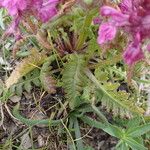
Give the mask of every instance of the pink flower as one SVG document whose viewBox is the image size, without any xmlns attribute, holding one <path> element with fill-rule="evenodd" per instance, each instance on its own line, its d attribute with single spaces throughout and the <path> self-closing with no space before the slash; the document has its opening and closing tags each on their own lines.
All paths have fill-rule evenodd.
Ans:
<svg viewBox="0 0 150 150">
<path fill-rule="evenodd" d="M 129 65 L 131 65 L 136 62 L 144 58 L 144 55 L 141 49 L 140 45 L 134 45 L 134 44 L 132 41 L 128 46 L 126 50 L 123 55 L 124 59 L 125 62 Z"/>
<path fill-rule="evenodd" d="M 109 41 L 113 40 L 116 34 L 116 30 L 118 29 L 122 29 L 122 30 L 130 35 L 131 40 L 128 45 L 127 48 L 124 53 L 124 59 L 127 64 L 131 65 L 136 62 L 144 58 L 144 55 L 142 49 L 142 45 L 145 39 L 150 38 L 150 0 L 124 0 L 119 4 L 119 8 L 118 10 L 109 6 L 105 6 L 101 7 L 100 12 L 101 15 L 104 16 L 109 17 L 109 19 L 107 23 L 102 23 L 99 28 L 98 37 L 98 43 L 101 44 L 107 43 Z"/>
<path fill-rule="evenodd" d="M 112 40 L 112 38 L 113 40 L 116 34 L 116 30 L 117 31 L 115 26 L 110 25 L 112 24 L 107 23 L 103 23 L 99 29 L 98 34 L 98 40 L 97 38 L 98 44 L 101 44 L 106 43 Z"/>
<path fill-rule="evenodd" d="M 142 44 L 140 42 L 140 36 L 138 33 L 134 38 L 134 40 L 130 43 L 129 44 L 126 49 L 123 55 L 124 59 L 125 62 L 129 65 L 131 65 L 136 62 L 144 58 L 144 55 L 142 50 L 141 47 Z"/>
<path fill-rule="evenodd" d="M 44 19 L 44 22 L 49 21 L 55 14 L 56 16 L 57 10 L 57 6 L 60 1 L 61 0 L 4 0 L 2 1 L 2 0 L 0 1 L 1 7 L 2 7 L 6 8 L 11 16 L 21 15 L 20 16 L 27 14 L 26 13 L 34 14 L 36 16 L 34 17 L 38 17 L 43 21 Z"/>
<path fill-rule="evenodd" d="M 10 15 L 13 16 L 17 15 L 19 12 L 20 11 L 22 11 L 26 9 L 27 5 L 27 4 L 26 0 L 4 0 L 1 2 L 1 6 L 7 9 Z"/>
<path fill-rule="evenodd" d="M 7 32 L 10 32 L 10 34 L 17 29 L 20 22 L 25 17 L 30 17 L 32 15 L 36 18 L 41 20 L 42 22 L 46 22 L 48 21 L 57 14 L 57 5 L 59 4 L 60 0 L 0 0 L 0 6 L 7 9 L 9 13 L 13 18 L 13 22 L 9 28 Z"/>
<path fill-rule="evenodd" d="M 38 15 L 40 19 L 44 22 L 50 21 L 48 20 L 50 19 L 57 14 L 57 10 L 56 6 L 58 5 L 59 1 L 60 0 L 49 0 L 48 2 L 44 3 L 43 2 L 42 8 L 41 6 L 38 12 Z"/>
</svg>

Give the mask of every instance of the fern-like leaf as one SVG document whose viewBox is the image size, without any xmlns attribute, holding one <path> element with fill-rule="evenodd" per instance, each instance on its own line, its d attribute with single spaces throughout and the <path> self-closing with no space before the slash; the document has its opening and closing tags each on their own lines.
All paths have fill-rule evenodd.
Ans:
<svg viewBox="0 0 150 150">
<path fill-rule="evenodd" d="M 41 69 L 40 78 L 42 85 L 45 91 L 46 91 L 51 94 L 54 94 L 56 91 L 56 82 L 54 78 L 52 76 L 50 72 L 51 69 L 50 64 L 53 63 L 51 62 L 55 60 L 55 56 L 50 56 L 47 60 L 43 65 Z"/>
<path fill-rule="evenodd" d="M 88 69 L 86 72 L 86 74 L 93 82 L 96 85 L 97 89 L 96 95 L 97 95 L 98 100 L 102 102 L 102 105 L 106 107 L 108 111 L 112 111 L 114 114 L 115 115 L 120 115 L 122 117 L 132 117 L 132 115 L 142 115 L 144 112 L 145 111 L 141 108 L 135 105 L 133 101 L 130 99 L 129 101 L 129 94 L 124 91 L 121 91 L 117 92 L 118 85 L 116 84 L 109 83 L 105 83 L 105 85 L 101 85 L 100 83 L 95 77 Z"/>
<path fill-rule="evenodd" d="M 11 74 L 9 78 L 7 79 L 5 83 L 6 83 L 6 87 L 9 88 L 14 84 L 18 82 L 20 78 L 24 76 L 31 71 L 42 64 L 43 64 L 47 57 L 44 52 L 38 52 L 37 50 L 33 49 L 32 48 L 31 52 L 30 56 L 29 56 L 22 61 L 17 65 L 15 69 Z"/>
<path fill-rule="evenodd" d="M 21 96 L 24 90 L 28 92 L 29 94 L 31 91 L 33 86 L 31 85 L 33 84 L 37 86 L 38 88 L 41 84 L 40 77 L 40 70 L 36 68 L 37 69 L 35 69 L 29 73 L 24 76 L 23 78 L 19 79 L 18 83 L 13 85 L 13 86 L 10 87 L 10 89 L 11 93 L 15 93 L 20 96 Z"/>
<path fill-rule="evenodd" d="M 63 86 L 65 89 L 67 96 L 67 97 L 69 101 L 70 106 L 73 110 L 76 106 L 77 107 L 82 103 L 83 103 L 80 98 L 81 94 L 83 91 L 83 87 L 85 87 L 86 86 L 88 81 L 87 80 L 86 76 L 84 74 L 85 67 L 86 63 L 84 57 L 85 56 L 79 55 L 72 55 L 72 57 L 70 61 L 65 65 L 65 70 L 64 68 L 62 80 L 63 82 Z"/>
</svg>

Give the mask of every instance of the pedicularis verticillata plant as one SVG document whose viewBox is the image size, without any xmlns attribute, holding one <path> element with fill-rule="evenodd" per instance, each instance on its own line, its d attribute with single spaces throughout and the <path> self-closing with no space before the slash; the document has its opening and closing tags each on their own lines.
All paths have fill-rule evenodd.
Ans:
<svg viewBox="0 0 150 150">
<path fill-rule="evenodd" d="M 25 118 L 18 113 L 19 106 L 13 108 L 13 115 L 19 120 L 27 125 L 31 126 L 39 124 L 43 124 L 55 126 L 64 122 L 69 126 L 70 132 L 78 132 L 73 135 L 78 139 L 82 139 L 78 123 L 79 119 L 85 123 L 93 127 L 99 128 L 120 140 L 116 149 L 127 150 L 131 148 L 134 150 L 146 150 L 142 136 L 150 131 L 149 117 L 145 116 L 145 114 L 149 115 L 149 103 L 150 99 L 146 100 L 146 96 L 149 92 L 145 94 L 142 90 L 144 89 L 143 84 L 150 84 L 149 80 L 150 76 L 145 73 L 141 80 L 140 70 L 148 69 L 149 65 L 150 39 L 150 0 L 124 0 L 114 3 L 108 0 L 16 0 L 0 0 L 0 8 L 7 10 L 10 17 L 5 16 L 8 20 L 6 21 L 7 29 L 4 35 L 12 40 L 4 39 L 8 42 L 12 41 L 14 57 L 17 51 L 25 52 L 26 58 L 22 59 L 5 82 L 3 96 L 0 97 L 0 100 L 6 101 L 11 94 L 23 95 L 23 90 L 30 93 L 33 85 L 41 88 L 49 94 L 57 94 L 58 87 L 61 87 L 64 98 L 61 102 L 61 114 L 66 106 L 63 119 L 60 119 L 60 115 L 54 116 L 49 124 L 49 119 L 43 120 L 34 120 Z M 114 118 L 114 123 L 118 126 L 110 124 L 110 120 L 106 118 L 103 114 L 100 106 L 105 107 L 107 111 L 114 115 L 114 117 L 118 116 L 121 118 Z M 79 150 L 83 150 L 83 145 L 80 140 L 72 140 L 76 142 Z M 100 120 L 99 122 L 96 116 L 93 120 L 88 113 L 93 113 L 97 115 Z M 130 84 L 127 83 L 131 77 Z M 121 121 L 125 121 L 122 126 Z M 138 122 L 135 126 L 133 122 Z M 117 125 L 117 119 L 120 121 Z M 72 130 L 73 127 L 78 130 Z"/>
</svg>

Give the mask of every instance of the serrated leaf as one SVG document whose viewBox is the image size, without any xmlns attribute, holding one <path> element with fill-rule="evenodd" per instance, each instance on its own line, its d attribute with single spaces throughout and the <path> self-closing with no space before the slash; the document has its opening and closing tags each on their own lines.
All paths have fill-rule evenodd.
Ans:
<svg viewBox="0 0 150 150">
<path fill-rule="evenodd" d="M 65 89 L 70 106 L 73 109 L 78 106 L 82 103 L 83 103 L 80 98 L 82 91 L 83 93 L 83 88 L 87 86 L 88 81 L 85 75 L 84 76 L 84 71 L 86 63 L 83 55 L 72 55 L 72 56 L 71 60 L 67 63 L 65 64 L 65 68 L 63 72 L 63 78 L 62 76 L 63 86 Z"/>
<path fill-rule="evenodd" d="M 51 68 L 50 66 L 52 62 L 53 61 L 55 60 L 55 56 L 52 56 L 47 59 L 47 60 L 43 65 L 41 69 L 40 75 L 40 79 L 43 87 L 45 91 L 46 91 L 51 94 L 57 93 L 56 92 L 56 81 L 52 76 L 51 72 Z"/>
<path fill-rule="evenodd" d="M 32 88 L 31 83 L 32 82 L 26 82 L 24 85 L 24 88 L 29 94 Z"/>
<path fill-rule="evenodd" d="M 23 91 L 22 87 L 23 85 L 24 84 L 20 84 L 16 87 L 16 91 L 15 89 L 17 95 L 21 96 Z"/>
<path fill-rule="evenodd" d="M 96 38 L 92 38 L 89 42 L 88 44 L 88 48 L 87 48 L 86 52 L 88 56 L 87 55 L 88 59 L 92 58 L 93 55 L 96 50 L 100 50 L 100 47 L 97 42 Z"/>
<path fill-rule="evenodd" d="M 17 65 L 15 69 L 11 74 L 9 78 L 5 81 L 7 89 L 8 88 L 9 88 L 14 84 L 18 82 L 20 78 L 24 76 L 31 71 L 39 66 L 44 63 L 47 57 L 45 53 L 43 52 L 38 52 L 37 50 L 33 49 L 32 48 L 31 54 L 32 55 L 30 55 Z"/>
<path fill-rule="evenodd" d="M 108 89 L 108 91 L 112 91 L 117 90 L 120 84 L 118 83 L 114 83 L 108 82 L 103 85 L 105 89 Z M 128 95 L 128 93 L 124 92 L 121 92 L 121 93 L 126 95 L 127 97 Z"/>
<path fill-rule="evenodd" d="M 140 115 L 142 115 L 144 112 L 145 111 L 141 108 L 135 105 L 133 101 L 132 103 L 132 100 L 129 100 L 129 94 L 124 91 L 120 91 L 114 90 L 118 87 L 113 85 L 112 84 L 112 88 L 110 83 L 105 83 L 105 85 L 101 85 L 99 82 L 92 73 L 88 70 L 86 70 L 86 74 L 95 84 L 97 88 L 97 90 L 96 91 L 98 100 L 102 102 L 102 105 L 106 107 L 109 112 L 111 110 L 114 114 L 115 115 L 120 115 L 122 117 L 132 117 L 133 114 Z"/>
<path fill-rule="evenodd" d="M 83 99 L 86 101 L 90 101 L 91 97 L 91 88 L 92 87 L 88 86 L 83 89 L 83 93 L 81 97 Z"/>
<path fill-rule="evenodd" d="M 20 96 L 21 96 L 23 91 L 25 90 L 29 93 L 31 92 L 33 85 L 32 87 L 32 83 L 37 86 L 40 86 L 41 84 L 40 79 L 39 81 L 40 73 L 39 69 L 34 69 L 33 71 L 27 74 L 25 75 L 27 76 L 25 76 L 19 80 L 17 84 L 14 84 L 14 85 L 10 87 L 10 91 L 13 93 L 15 93 Z"/>
<path fill-rule="evenodd" d="M 108 73 L 103 71 L 99 68 L 95 69 L 95 72 L 94 73 L 96 78 L 101 82 L 107 82 L 109 78 L 108 75 L 109 77 Z"/>
<path fill-rule="evenodd" d="M 103 106 L 105 106 L 108 111 L 112 111 L 114 115 L 118 115 L 122 117 L 127 117 L 131 118 L 133 114 L 137 114 L 141 115 L 145 112 L 144 111 L 143 109 L 136 106 L 132 101 L 128 99 L 129 95 L 129 94 L 123 91 L 118 91 L 118 92 L 114 90 L 115 91 L 110 91 L 106 89 L 103 86 L 103 90 L 99 89 L 97 89 L 97 95 L 99 99 L 99 101 L 101 101 Z M 103 93 L 103 95 L 100 94 Z"/>
<path fill-rule="evenodd" d="M 39 79 L 40 78 L 36 78 L 32 80 L 33 84 L 35 84 L 38 88 L 41 84 L 41 83 Z"/>
</svg>

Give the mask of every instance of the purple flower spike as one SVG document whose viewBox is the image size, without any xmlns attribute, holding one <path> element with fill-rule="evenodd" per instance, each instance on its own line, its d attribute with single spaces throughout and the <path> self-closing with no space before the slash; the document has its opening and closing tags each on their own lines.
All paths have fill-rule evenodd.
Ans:
<svg viewBox="0 0 150 150">
<path fill-rule="evenodd" d="M 13 22 L 7 32 L 9 33 L 13 33 L 15 31 L 12 31 L 18 27 L 21 20 L 25 18 L 23 17 L 30 17 L 30 15 L 34 15 L 35 18 L 39 19 L 43 22 L 47 22 L 48 21 L 57 14 L 57 6 L 61 0 L 0 0 L 0 7 L 6 8 L 11 16 L 13 17 Z"/>
<path fill-rule="evenodd" d="M 34 14 L 36 18 L 37 17 L 40 17 L 41 20 L 45 22 L 52 18 L 55 14 L 56 16 L 57 10 L 56 6 L 59 4 L 60 0 L 4 0 L 0 0 L 0 6 L 6 8 L 11 16 L 15 17 L 19 15 L 20 16 L 25 15 L 27 13 Z"/>
<path fill-rule="evenodd" d="M 132 1 L 134 0 L 123 0 L 122 3 L 119 4 L 119 6 L 122 12 L 126 14 L 130 13 L 131 11 L 132 13 Z"/>
<path fill-rule="evenodd" d="M 14 16 L 18 14 L 20 10 L 21 11 L 22 11 L 26 9 L 27 5 L 27 4 L 26 0 L 4 0 L 1 2 L 1 6 L 5 7 L 8 11 L 11 16 Z"/>
<path fill-rule="evenodd" d="M 130 65 L 131 65 L 140 60 L 144 58 L 144 55 L 142 49 L 142 45 L 147 38 L 150 38 L 150 0 L 122 0 L 122 1 L 119 5 L 119 9 L 115 9 L 115 8 L 109 6 L 105 6 L 101 7 L 100 12 L 101 15 L 105 17 L 109 17 L 108 23 L 104 23 L 100 25 L 98 34 L 98 38 L 97 40 L 99 44 L 102 44 L 110 41 L 114 39 L 115 36 L 118 28 L 124 31 L 129 34 L 131 39 L 129 41 L 127 48 L 123 54 L 125 62 Z M 148 51 L 150 49 L 148 45 Z"/>
</svg>

